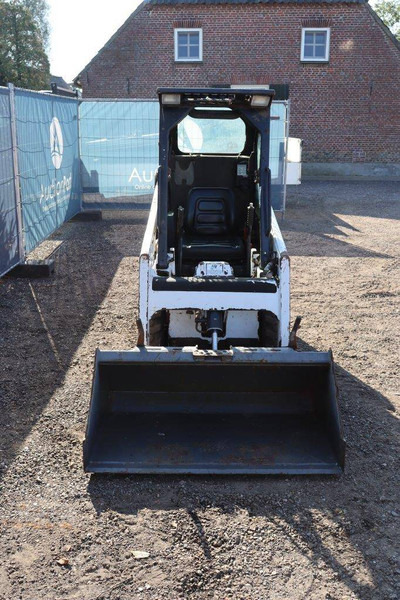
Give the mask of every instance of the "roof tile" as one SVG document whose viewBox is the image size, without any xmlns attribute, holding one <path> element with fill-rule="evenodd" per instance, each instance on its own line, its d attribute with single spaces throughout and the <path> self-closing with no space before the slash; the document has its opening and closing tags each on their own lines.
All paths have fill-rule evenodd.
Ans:
<svg viewBox="0 0 400 600">
<path fill-rule="evenodd" d="M 147 3 L 151 5 L 162 4 L 174 5 L 179 4 L 259 4 L 272 3 L 295 4 L 336 4 L 340 3 L 344 4 L 351 3 L 367 3 L 369 0 L 147 0 Z"/>
</svg>

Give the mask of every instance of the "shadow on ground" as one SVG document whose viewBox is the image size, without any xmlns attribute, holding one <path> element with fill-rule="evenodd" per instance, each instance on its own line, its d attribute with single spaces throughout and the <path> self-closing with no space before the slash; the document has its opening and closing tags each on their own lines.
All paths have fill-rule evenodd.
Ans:
<svg viewBox="0 0 400 600">
<path fill-rule="evenodd" d="M 400 187 L 398 182 L 369 182 L 367 186 L 358 182 L 313 181 L 303 183 L 299 186 L 289 186 L 288 191 L 288 210 L 281 224 L 289 249 L 289 253 L 294 256 L 321 256 L 391 258 L 390 250 L 386 252 L 365 248 L 365 244 L 357 245 L 357 234 L 363 234 L 360 229 L 349 222 L 356 217 L 400 219 Z M 308 213 L 312 205 L 318 206 L 318 210 L 310 214 L 310 219 L 304 219 L 304 213 Z"/>
<path fill-rule="evenodd" d="M 111 215 L 100 223 L 68 223 L 52 236 L 52 240 L 63 242 L 55 256 L 55 274 L 52 278 L 39 280 L 16 279 L 9 277 L 0 280 L 0 341 L 2 393 L 0 400 L 0 428 L 1 434 L 0 449 L 3 466 L 10 463 L 55 391 L 62 385 L 76 353 L 108 291 L 123 257 L 138 257 L 147 216 L 143 212 Z M 91 377 L 95 347 L 87 368 L 87 377 Z M 127 228 L 122 239 L 118 237 L 122 226 Z M 132 332 L 133 318 L 127 329 L 127 335 Z M 119 233 L 114 235 L 114 226 L 118 226 Z"/>
</svg>

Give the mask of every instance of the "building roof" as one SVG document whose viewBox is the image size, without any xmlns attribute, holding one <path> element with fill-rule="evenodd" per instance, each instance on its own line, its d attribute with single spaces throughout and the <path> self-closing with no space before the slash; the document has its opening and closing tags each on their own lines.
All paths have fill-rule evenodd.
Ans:
<svg viewBox="0 0 400 600">
<path fill-rule="evenodd" d="M 72 91 L 72 87 L 65 81 L 63 77 L 51 75 L 50 84 L 55 84 L 59 87 L 66 89 L 71 89 Z"/>
<path fill-rule="evenodd" d="M 152 5 L 156 5 L 165 4 L 169 5 L 184 4 L 270 4 L 274 3 L 297 4 L 334 4 L 339 3 L 343 4 L 352 3 L 365 3 L 369 0 L 147 0 L 147 4 Z"/>
<path fill-rule="evenodd" d="M 204 4 L 233 4 L 301 4 L 305 5 L 322 4 L 366 4 L 368 9 L 372 16 L 378 24 L 391 39 L 395 45 L 400 51 L 400 43 L 371 7 L 368 4 L 368 0 L 142 0 L 142 1 L 119 29 L 115 33 L 93 58 L 80 72 L 74 79 L 73 83 L 79 86 L 81 76 L 103 52 L 119 35 L 126 28 L 129 23 L 145 6 L 154 5 L 160 5 L 195 4 L 199 5 Z"/>
</svg>

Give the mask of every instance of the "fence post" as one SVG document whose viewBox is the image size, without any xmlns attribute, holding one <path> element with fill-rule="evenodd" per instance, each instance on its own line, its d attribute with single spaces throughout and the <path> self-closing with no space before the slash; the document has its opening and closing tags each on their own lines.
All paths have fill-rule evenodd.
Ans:
<svg viewBox="0 0 400 600">
<path fill-rule="evenodd" d="M 8 84 L 9 92 L 10 111 L 11 121 L 11 136 L 13 159 L 14 185 L 15 193 L 16 209 L 18 236 L 19 262 L 24 262 L 25 258 L 25 244 L 23 226 L 21 195 L 18 158 L 17 128 L 16 123 L 15 94 L 15 87 L 12 83 Z"/>
<path fill-rule="evenodd" d="M 79 175 L 80 197 L 80 211 L 82 214 L 83 208 L 83 197 L 82 176 L 82 172 L 81 149 L 81 131 L 80 114 L 80 110 L 81 102 L 78 98 L 77 103 L 77 120 L 78 142 L 78 152 L 79 170 L 78 177 Z"/>
</svg>

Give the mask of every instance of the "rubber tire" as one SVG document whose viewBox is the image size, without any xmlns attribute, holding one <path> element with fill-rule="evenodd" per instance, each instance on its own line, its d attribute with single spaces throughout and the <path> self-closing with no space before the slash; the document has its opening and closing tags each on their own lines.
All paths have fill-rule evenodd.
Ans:
<svg viewBox="0 0 400 600">
<path fill-rule="evenodd" d="M 164 309 L 154 314 L 150 320 L 149 329 L 149 346 L 168 346 L 168 324 L 167 311 Z"/>
<path fill-rule="evenodd" d="M 280 347 L 279 332 L 279 322 L 278 318 L 274 314 L 269 311 L 262 310 L 258 312 L 259 325 L 258 334 L 261 347 Z"/>
</svg>

